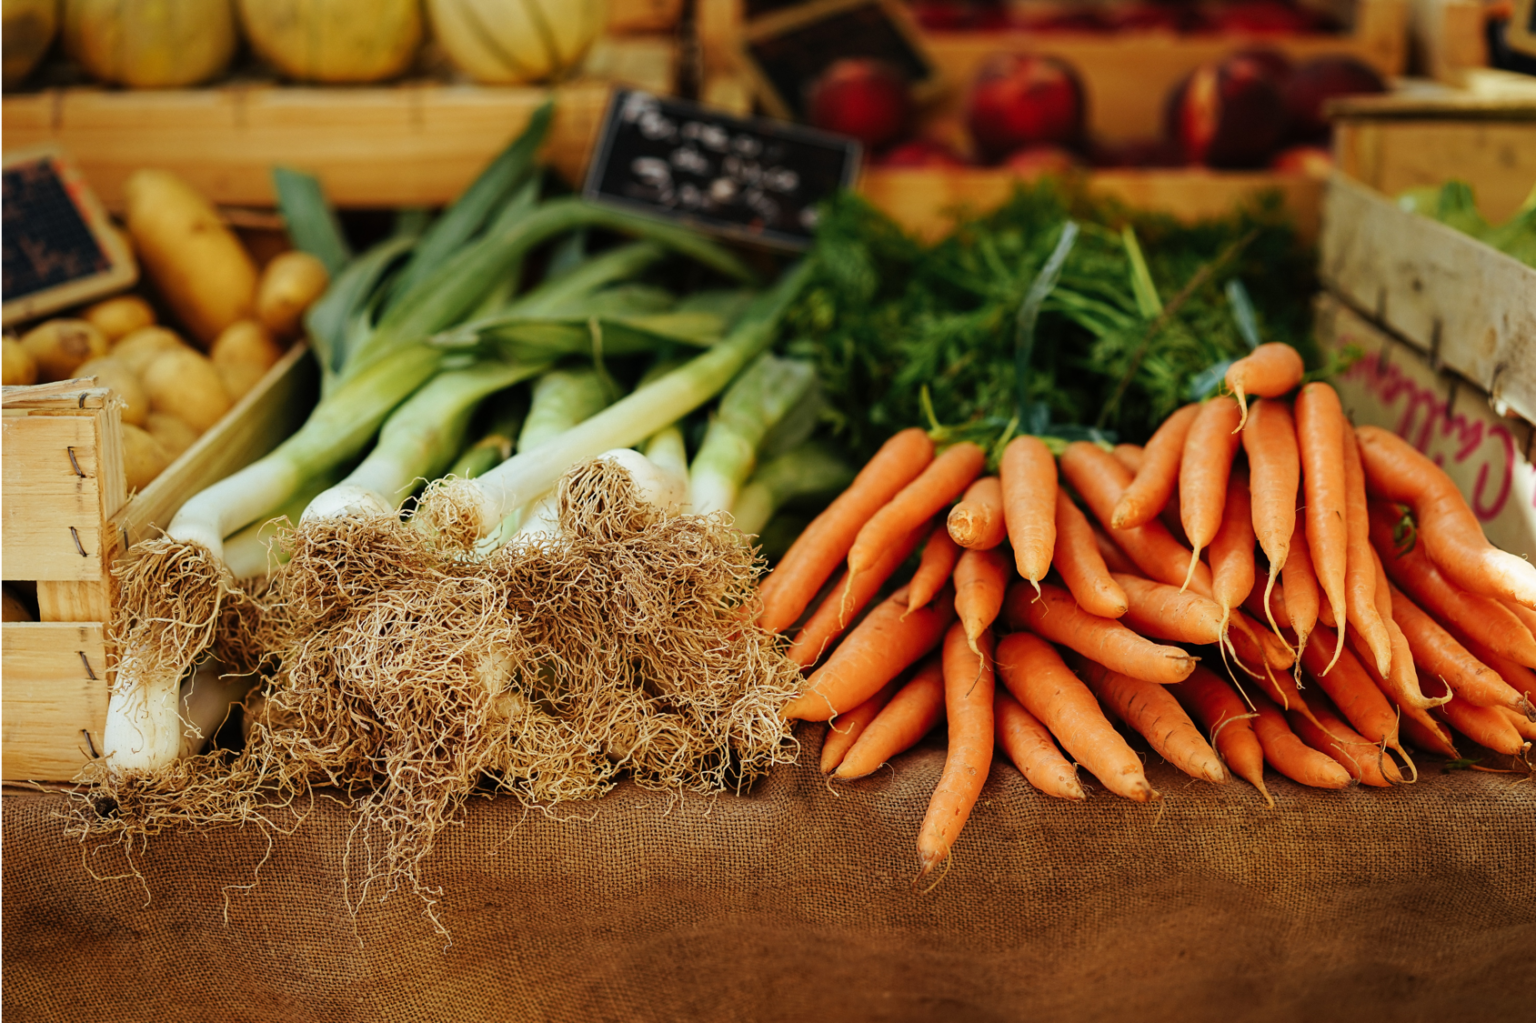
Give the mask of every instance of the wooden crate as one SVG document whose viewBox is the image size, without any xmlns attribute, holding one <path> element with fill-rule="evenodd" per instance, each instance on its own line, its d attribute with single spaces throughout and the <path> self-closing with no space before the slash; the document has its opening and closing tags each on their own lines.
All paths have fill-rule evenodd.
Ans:
<svg viewBox="0 0 1536 1023">
<path fill-rule="evenodd" d="M 1401 74 L 1406 66 L 1408 9 L 1406 0 L 1360 0 L 1343 6 L 1353 28 L 1346 34 L 1309 34 L 1290 37 L 1247 37 L 1235 35 L 1178 35 L 1162 32 L 1129 33 L 929 32 L 923 37 L 950 90 L 938 105 L 937 116 L 954 116 L 962 110 L 968 84 L 984 60 L 997 53 L 1046 53 L 1064 58 L 1079 71 L 1087 91 L 1089 130 L 1097 138 L 1112 143 L 1138 140 L 1158 134 L 1166 95 L 1186 75 L 1201 64 L 1247 46 L 1260 44 L 1276 48 L 1298 60 L 1334 54 L 1356 56 L 1387 76 Z M 739 65 L 742 0 L 699 0 L 698 21 L 706 81 Z"/>
<path fill-rule="evenodd" d="M 487 162 L 519 132 L 552 90 L 538 87 L 496 87 L 413 80 L 384 87 L 300 87 L 247 83 L 186 90 L 122 90 L 75 88 L 6 95 L 2 102 L 6 150 L 55 141 L 74 157 L 108 208 L 122 208 L 122 186 L 131 172 L 146 165 L 172 170 L 217 205 L 258 207 L 275 205 L 270 176 L 272 166 L 282 163 L 317 173 L 335 204 L 351 207 L 442 205 L 457 196 Z M 602 38 L 587 61 L 584 76 L 552 89 L 557 108 L 545 155 L 569 180 L 580 180 L 614 82 L 669 93 L 675 80 L 675 41 L 664 37 Z"/>
<path fill-rule="evenodd" d="M 607 32 L 622 35 L 668 32 L 678 28 L 685 0 L 608 0 Z"/>
<path fill-rule="evenodd" d="M 1409 32 L 1418 71 L 1442 81 L 1458 85 L 1464 84 L 1467 70 L 1487 66 L 1488 50 L 1485 34 L 1485 5 L 1479 0 L 1411 0 Z"/>
<path fill-rule="evenodd" d="M 127 547 L 166 526 L 188 497 L 270 451 L 270 437 L 289 434 L 305 419 L 318 394 L 317 368 L 302 344 L 293 349 L 228 413 L 141 492 L 125 493 L 120 413 L 110 392 L 69 381 L 35 387 L 5 387 L 3 399 L 3 573 L 6 580 L 36 581 L 41 622 L 4 623 L 0 643 L 4 682 L 0 745 L 0 778 L 7 780 L 68 780 L 99 749 L 107 702 L 109 670 L 104 631 L 113 609 L 112 563 Z"/>
</svg>

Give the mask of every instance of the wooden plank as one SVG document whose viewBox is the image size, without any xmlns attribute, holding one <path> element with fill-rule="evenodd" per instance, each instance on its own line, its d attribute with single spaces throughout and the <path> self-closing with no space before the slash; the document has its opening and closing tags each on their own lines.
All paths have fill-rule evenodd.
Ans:
<svg viewBox="0 0 1536 1023">
<path fill-rule="evenodd" d="M 293 348 L 224 417 L 113 517 L 111 528 L 114 554 L 167 526 L 186 499 L 268 453 L 304 422 L 318 397 L 318 368 L 302 343 Z"/>
<path fill-rule="evenodd" d="M 1333 381 L 1345 408 L 1355 424 L 1371 424 L 1390 429 L 1436 460 L 1457 484 L 1490 541 L 1504 549 L 1526 557 L 1536 557 L 1536 469 L 1530 459 L 1534 431 L 1528 422 L 1496 413 L 1486 394 L 1455 374 L 1437 368 L 1428 355 L 1395 338 L 1325 291 L 1316 301 L 1315 335 L 1324 349 L 1339 352 L 1353 346 L 1361 357 Z"/>
<path fill-rule="evenodd" d="M 1277 189 L 1296 216 L 1299 231 L 1309 239 L 1316 236 L 1322 182 L 1302 176 L 1267 173 L 1224 173 L 1193 169 L 1123 170 L 1092 172 L 1088 178 L 1090 189 L 1141 208 L 1166 212 L 1185 220 L 1219 216 L 1268 189 Z M 1002 204 L 1012 193 L 1018 180 L 1006 170 L 979 168 L 896 168 L 870 167 L 862 174 L 858 189 L 907 229 L 930 241 L 941 236 L 953 226 L 953 211 L 962 208 L 979 214 Z"/>
<path fill-rule="evenodd" d="M 1496 224 L 1516 213 L 1536 182 L 1536 103 L 1528 108 L 1533 118 L 1523 120 L 1449 119 L 1443 114 L 1435 119 L 1403 120 L 1347 117 L 1336 121 L 1334 149 L 1340 170 L 1387 196 L 1394 196 L 1409 188 L 1440 185 L 1453 177 L 1471 183 L 1482 214 Z"/>
<path fill-rule="evenodd" d="M 109 574 L 99 581 L 87 582 L 37 581 L 37 593 L 40 622 L 105 622 L 111 620 L 113 584 Z"/>
<path fill-rule="evenodd" d="M 675 29 L 682 15 L 683 0 L 608 0 L 608 19 L 606 27 L 607 32 L 615 34 L 629 34 L 667 32 Z"/>
<path fill-rule="evenodd" d="M 336 204 L 357 207 L 437 205 L 451 201 L 523 126 L 552 90 L 533 87 L 496 87 L 416 81 L 386 87 L 326 88 L 248 84 L 184 90 L 67 89 L 3 99 L 6 149 L 56 141 L 74 156 L 107 207 L 122 208 L 125 179 L 137 168 L 152 166 L 174 171 L 217 205 L 270 207 L 275 201 L 270 179 L 271 166 L 282 163 L 316 172 Z M 589 76 L 555 88 L 556 114 L 544 155 L 569 179 L 579 181 L 613 82 L 669 92 L 675 75 L 675 46 L 668 38 L 642 38 L 599 41 L 586 65 Z"/>
<path fill-rule="evenodd" d="M 0 774 L 6 781 L 71 779 L 89 759 L 91 747 L 100 750 L 109 694 L 102 626 L 98 624 L 42 623 L 6 623 L 3 627 L 3 696 L 0 700 Z"/>
<path fill-rule="evenodd" d="M 1329 182 L 1324 202 L 1324 229 L 1321 240 L 1320 275 L 1326 285 L 1346 302 L 1485 390 L 1499 408 L 1507 407 L 1530 421 L 1536 417 L 1536 271 L 1464 234 L 1428 218 L 1405 212 L 1383 195 L 1338 173 Z"/>
<path fill-rule="evenodd" d="M 111 546 L 101 535 L 104 518 L 100 468 L 99 420 L 110 415 L 116 419 L 116 410 L 101 410 L 71 415 L 7 415 L 3 421 L 3 533 L 3 572 L 6 579 L 72 581 L 101 581 L 109 562 L 104 549 Z"/>
</svg>

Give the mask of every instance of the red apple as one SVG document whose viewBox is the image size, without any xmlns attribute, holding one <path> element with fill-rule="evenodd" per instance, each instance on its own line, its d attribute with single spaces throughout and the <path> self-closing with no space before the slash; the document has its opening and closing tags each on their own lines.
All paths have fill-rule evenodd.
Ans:
<svg viewBox="0 0 1536 1023">
<path fill-rule="evenodd" d="M 1326 178 L 1335 165 L 1330 149 L 1314 145 L 1300 145 L 1284 149 L 1274 157 L 1270 165 L 1273 169 L 1286 173 L 1293 173 L 1315 178 Z"/>
<path fill-rule="evenodd" d="M 1175 7 L 1151 3 L 1134 3 L 1128 6 L 1109 8 L 1101 16 L 1106 27 L 1112 31 L 1121 32 L 1143 32 L 1160 31 L 1177 32 L 1184 22 L 1184 13 Z"/>
<path fill-rule="evenodd" d="M 886 167 L 958 167 L 967 166 L 967 162 L 947 146 L 939 142 L 925 139 L 917 139 L 894 146 L 877 159 L 877 164 Z"/>
<path fill-rule="evenodd" d="M 1258 60 L 1239 55 L 1201 67 L 1175 89 L 1179 94 L 1174 116 L 1177 137 L 1190 161 L 1222 168 L 1263 166 L 1282 139 L 1286 126 L 1285 109 L 1281 91 Z"/>
<path fill-rule="evenodd" d="M 1029 180 L 1045 175 L 1062 175 L 1082 166 L 1082 161 L 1075 154 L 1058 146 L 1042 145 L 1026 147 L 1009 154 L 1003 164 L 1018 177 Z"/>
<path fill-rule="evenodd" d="M 1313 59 L 1297 67 L 1286 83 L 1283 96 L 1290 122 L 1292 136 L 1299 141 L 1327 139 L 1330 125 L 1323 113 L 1325 101 L 1347 95 L 1380 93 L 1386 90 L 1385 82 L 1373 68 L 1354 58 L 1342 56 L 1327 56 Z"/>
<path fill-rule="evenodd" d="M 1290 58 L 1280 51 L 1267 46 L 1254 46 L 1237 51 L 1233 56 L 1243 57 L 1256 61 L 1279 87 L 1283 87 L 1294 71 L 1294 65 Z"/>
<path fill-rule="evenodd" d="M 932 31 L 957 31 L 971 27 L 972 14 L 971 5 L 963 0 L 915 0 L 910 5 L 910 10 L 914 18 L 922 28 Z"/>
<path fill-rule="evenodd" d="M 904 136 L 909 130 L 912 108 L 908 84 L 899 72 L 881 61 L 862 58 L 848 58 L 835 61 L 819 76 L 810 88 L 808 107 L 810 121 L 818 128 L 851 136 L 859 140 L 871 150 L 878 150 Z"/>
<path fill-rule="evenodd" d="M 1244 0 L 1238 3 L 1216 9 L 1213 16 L 1217 29 L 1225 32 L 1276 35 L 1293 35 L 1315 30 L 1315 21 L 1308 13 L 1278 0 Z"/>
<path fill-rule="evenodd" d="M 1060 59 L 1046 56 L 1003 54 L 989 60 L 979 72 L 973 86 L 968 111 L 968 125 L 975 144 L 984 156 L 993 160 L 1022 147 L 1041 144 L 1070 145 L 1077 143 L 1082 135 L 1086 105 L 1083 87 L 1072 67 Z"/>
<path fill-rule="evenodd" d="M 1094 166 L 1105 168 L 1133 167 L 1140 168 L 1179 167 L 1185 163 L 1183 151 L 1176 141 L 1164 139 L 1149 139 L 1095 145 L 1091 155 Z"/>
</svg>

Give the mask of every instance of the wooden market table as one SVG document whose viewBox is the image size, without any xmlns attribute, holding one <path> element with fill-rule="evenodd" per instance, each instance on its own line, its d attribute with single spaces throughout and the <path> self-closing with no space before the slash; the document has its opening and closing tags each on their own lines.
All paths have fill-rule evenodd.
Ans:
<svg viewBox="0 0 1536 1023">
<path fill-rule="evenodd" d="M 1166 796 L 1161 805 L 1138 806 L 1096 790 L 1085 806 L 1040 797 L 1012 769 L 997 765 L 942 884 L 925 895 L 910 890 L 916 831 L 943 758 L 930 744 L 866 781 L 832 792 L 811 765 L 779 769 L 748 796 L 676 801 L 625 784 L 600 801 L 545 815 L 506 798 L 474 801 L 428 862 L 450 941 L 432 930 L 415 895 L 400 890 L 351 911 L 342 878 L 351 820 L 343 807 L 321 799 L 295 833 L 269 838 L 254 828 L 162 835 L 151 842 L 139 879 L 93 880 L 78 845 L 60 834 L 59 795 L 26 793 L 4 797 L 4 1012 L 19 1020 L 271 1021 L 482 1020 L 913 1020 L 973 1021 L 1519 1020 L 1536 1010 L 1536 788 L 1526 776 L 1442 770 L 1431 760 L 1420 784 L 1389 790 L 1311 791 L 1270 776 L 1277 805 L 1270 810 L 1245 783 L 1206 786 L 1154 762 L 1148 775 Z M 815 764 L 821 729 L 802 728 L 802 765 Z"/>
</svg>

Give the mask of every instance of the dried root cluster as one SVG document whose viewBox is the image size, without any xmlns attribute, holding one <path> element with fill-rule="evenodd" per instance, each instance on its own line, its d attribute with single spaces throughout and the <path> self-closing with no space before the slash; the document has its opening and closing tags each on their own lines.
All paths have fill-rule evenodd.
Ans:
<svg viewBox="0 0 1536 1023">
<path fill-rule="evenodd" d="M 624 469 L 596 460 L 573 469 L 559 485 L 561 534 L 517 541 L 483 556 L 466 543 L 389 518 L 310 523 L 284 537 L 293 557 L 262 593 L 246 593 L 212 581 L 216 599 L 176 610 L 170 656 L 214 645 L 226 663 L 261 677 L 247 708 L 245 749 L 181 761 L 166 777 L 122 783 L 101 777 L 90 812 L 76 815 L 82 829 L 135 837 L 175 824 L 270 819 L 314 785 L 343 789 L 357 812 L 364 884 L 404 882 L 430 900 L 418 870 L 435 837 L 473 792 L 500 789 L 539 806 L 600 795 L 625 772 L 642 785 L 675 792 L 737 789 L 793 754 L 780 711 L 798 690 L 800 674 L 750 615 L 760 565 L 749 542 L 720 516 L 665 516 L 636 499 Z"/>
</svg>

